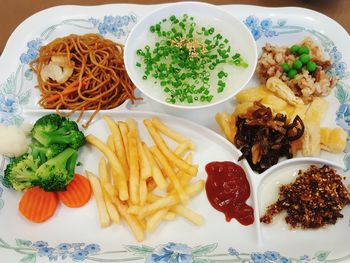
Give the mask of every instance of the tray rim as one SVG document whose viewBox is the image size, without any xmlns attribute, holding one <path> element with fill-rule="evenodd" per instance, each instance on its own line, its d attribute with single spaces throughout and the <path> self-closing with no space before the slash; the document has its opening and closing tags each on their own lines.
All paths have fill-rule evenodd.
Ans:
<svg viewBox="0 0 350 263">
<path fill-rule="evenodd" d="M 89 9 L 94 7 L 117 6 L 115 5 L 137 6 L 150 6 L 150 5 L 128 4 L 109 4 L 105 5 L 88 6 L 72 5 L 62 5 L 46 9 L 34 14 L 30 17 L 23 21 L 13 32 L 8 40 L 6 44 L 2 55 L 0 58 L 0 65 L 4 60 L 5 62 L 4 54 L 6 54 L 6 49 L 8 45 L 10 45 L 11 41 L 15 41 L 11 38 L 15 38 L 16 33 L 18 28 L 20 28 L 23 24 L 28 23 L 27 20 L 30 20 L 33 16 L 37 17 L 36 16 L 41 13 L 45 14 L 48 10 L 55 9 L 71 7 L 78 8 L 85 8 Z M 250 7 L 257 7 L 263 9 L 284 10 L 294 10 L 298 9 L 318 15 L 320 15 L 330 21 L 332 21 L 339 27 L 348 35 L 348 34 L 344 28 L 337 22 L 331 18 L 323 14 L 310 9 L 303 8 L 297 7 L 266 7 L 251 5 L 218 5 L 221 6 L 230 6 L 245 7 L 243 8 Z M 168 4 L 151 5 L 154 6 L 162 6 L 167 5 L 172 3 L 166 3 Z M 118 114 L 118 112 L 113 112 L 113 114 Z M 210 131 L 210 129 L 204 126 L 204 128 L 209 129 Z M 200 124 L 194 123 L 198 125 Z M 347 39 L 350 40 L 350 38 Z M 144 113 L 146 112 L 141 112 Z"/>
<path fill-rule="evenodd" d="M 12 32 L 7 40 L 0 57 L 0 64 L 8 52 L 7 50 L 10 49 L 10 44 L 14 41 L 17 31 L 24 25 L 31 22 L 31 20 L 35 19 L 49 12 L 54 11 L 58 11 L 63 10 L 68 8 L 81 9 L 90 9 L 98 7 L 99 8 L 106 8 L 118 5 L 124 6 L 145 7 L 149 6 L 160 7 L 173 4 L 171 3 L 152 4 L 118 3 L 113 4 L 91 5 L 58 5 L 41 10 L 33 14 L 21 22 Z M 255 8 L 269 10 L 274 10 L 278 12 L 282 10 L 283 11 L 301 11 L 309 13 L 316 16 L 319 16 L 322 20 L 325 19 L 333 24 L 346 35 L 350 44 L 350 35 L 341 24 L 334 19 L 320 12 L 307 8 L 294 6 L 278 7 L 272 7 L 256 5 L 231 4 L 227 4 L 219 5 L 221 4 L 215 6 L 224 7 Z"/>
</svg>

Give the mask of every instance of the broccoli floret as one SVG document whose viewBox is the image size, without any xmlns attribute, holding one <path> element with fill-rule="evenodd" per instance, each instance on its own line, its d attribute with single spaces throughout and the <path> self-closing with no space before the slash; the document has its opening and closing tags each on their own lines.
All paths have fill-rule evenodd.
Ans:
<svg viewBox="0 0 350 263">
<path fill-rule="evenodd" d="M 36 122 L 32 130 L 32 137 L 44 146 L 46 147 L 52 144 L 64 144 L 71 148 L 78 149 L 85 144 L 85 138 L 84 134 L 80 131 L 76 122 L 65 119 L 56 114 L 51 114 L 43 117 Z M 61 118 L 61 121 L 58 121 L 58 118 Z M 46 118 L 44 117 L 49 116 Z"/>
<path fill-rule="evenodd" d="M 76 149 L 68 148 L 53 158 L 42 164 L 37 170 L 35 174 L 36 176 L 35 181 L 34 179 L 33 184 L 39 186 L 46 191 L 64 191 L 69 182 L 73 179 L 75 166 L 78 155 Z"/>
<path fill-rule="evenodd" d="M 42 145 L 38 142 L 34 140 L 32 144 L 28 145 L 31 149 L 31 154 L 35 160 L 36 159 L 39 158 L 40 160 L 40 164 L 41 164 L 54 157 L 63 151 L 68 147 L 66 144 L 50 144 L 50 145 L 46 147 Z"/>
<path fill-rule="evenodd" d="M 39 165 L 39 160 L 35 159 L 29 154 L 25 154 L 13 159 L 11 163 L 8 164 L 5 170 L 4 175 L 4 183 L 11 187 L 17 191 L 22 191 L 33 186 L 33 182 L 36 177 L 35 173 Z"/>
<path fill-rule="evenodd" d="M 65 119 L 62 123 L 60 128 L 63 129 L 65 129 L 65 131 L 69 131 L 74 130 L 79 131 L 79 129 L 77 123 L 74 121 L 70 121 L 72 120 Z"/>
<path fill-rule="evenodd" d="M 38 132 L 40 135 L 40 132 L 51 132 L 57 130 L 62 124 L 62 122 L 66 120 L 65 118 L 58 115 L 58 114 L 53 113 L 44 116 L 38 119 L 33 126 L 32 130 L 31 131 L 33 138 Z"/>
<path fill-rule="evenodd" d="M 54 133 L 49 139 L 50 143 L 66 144 L 70 147 L 77 150 L 82 146 L 85 144 L 85 138 L 84 134 L 80 131 L 72 131 L 67 134 L 60 134 Z"/>
</svg>

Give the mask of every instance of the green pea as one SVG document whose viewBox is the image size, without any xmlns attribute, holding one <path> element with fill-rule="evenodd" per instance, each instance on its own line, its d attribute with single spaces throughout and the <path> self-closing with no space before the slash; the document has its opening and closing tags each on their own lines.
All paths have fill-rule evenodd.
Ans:
<svg viewBox="0 0 350 263">
<path fill-rule="evenodd" d="M 291 69 L 288 73 L 288 77 L 291 79 L 293 79 L 297 74 L 297 70 L 293 69 Z"/>
<path fill-rule="evenodd" d="M 290 52 L 293 53 L 297 53 L 300 48 L 300 46 L 296 44 L 294 45 L 290 48 Z"/>
<path fill-rule="evenodd" d="M 301 61 L 297 59 L 297 61 L 296 59 L 293 63 L 293 69 L 298 70 L 300 70 L 302 68 L 302 64 L 303 65 Z"/>
<path fill-rule="evenodd" d="M 283 63 L 282 65 L 281 63 L 281 66 L 284 72 L 288 72 L 290 69 L 289 65 L 287 63 Z"/>
<path fill-rule="evenodd" d="M 303 54 L 301 55 L 300 55 L 299 59 L 303 64 L 307 64 L 309 62 L 310 58 L 311 57 L 307 54 Z"/>
<path fill-rule="evenodd" d="M 306 46 L 301 46 L 298 51 L 299 56 L 300 55 L 305 54 L 309 54 L 310 52 L 309 48 Z"/>
<path fill-rule="evenodd" d="M 307 63 L 306 67 L 309 72 L 314 72 L 316 70 L 317 66 L 315 62 L 311 61 L 307 62 Z"/>
</svg>

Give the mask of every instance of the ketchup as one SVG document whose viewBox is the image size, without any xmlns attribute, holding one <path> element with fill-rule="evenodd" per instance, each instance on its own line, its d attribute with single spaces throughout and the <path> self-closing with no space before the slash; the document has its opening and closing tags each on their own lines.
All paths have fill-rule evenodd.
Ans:
<svg viewBox="0 0 350 263">
<path fill-rule="evenodd" d="M 242 225 L 251 225 L 254 221 L 253 208 L 245 203 L 250 195 L 250 187 L 244 171 L 240 166 L 232 162 L 225 161 L 223 162 L 212 162 L 207 164 L 205 168 L 208 175 L 206 183 L 206 191 L 208 199 L 212 206 L 219 211 L 225 214 L 226 220 L 228 223 L 233 218 L 237 219 Z"/>
</svg>

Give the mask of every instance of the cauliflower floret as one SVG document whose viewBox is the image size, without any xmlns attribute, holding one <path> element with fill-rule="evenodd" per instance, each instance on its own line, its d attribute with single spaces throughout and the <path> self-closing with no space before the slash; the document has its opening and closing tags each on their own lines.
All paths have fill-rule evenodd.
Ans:
<svg viewBox="0 0 350 263">
<path fill-rule="evenodd" d="M 20 127 L 21 131 L 22 129 L 23 131 L 24 132 L 26 136 L 30 136 L 32 127 L 33 127 L 32 124 L 24 122 Z"/>
<path fill-rule="evenodd" d="M 20 128 L 13 125 L 8 126 L 0 125 L 0 154 L 9 157 L 17 157 L 27 152 L 28 150 L 28 142 L 24 131 Z"/>
</svg>

